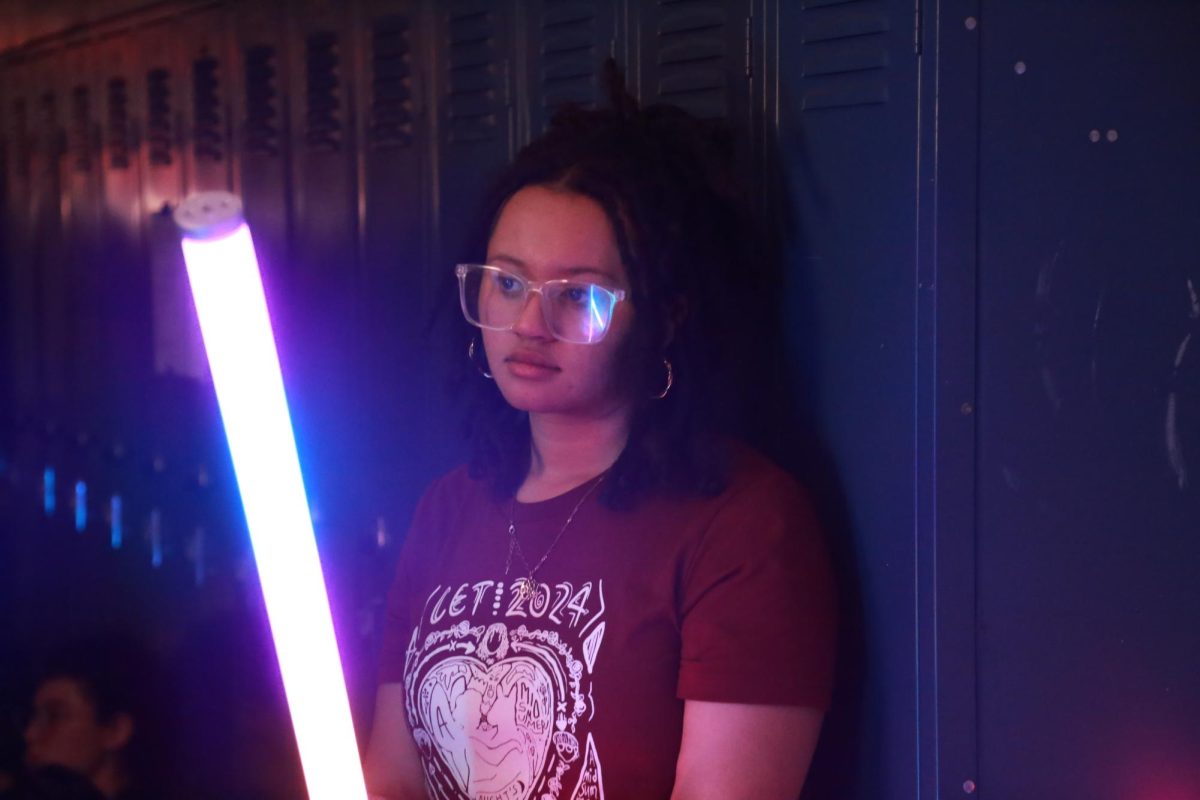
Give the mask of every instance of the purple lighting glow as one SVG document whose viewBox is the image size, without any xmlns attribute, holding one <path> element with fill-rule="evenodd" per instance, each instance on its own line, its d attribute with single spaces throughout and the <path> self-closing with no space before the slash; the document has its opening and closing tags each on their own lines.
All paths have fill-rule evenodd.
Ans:
<svg viewBox="0 0 1200 800">
<path fill-rule="evenodd" d="M 191 198 L 176 210 L 176 221 L 184 231 L 183 251 L 200 326 L 244 508 L 309 795 L 314 800 L 365 800 L 366 792 L 345 686 L 266 302 L 249 229 L 242 220 L 240 202 L 227 193 L 204 193 Z"/>
</svg>

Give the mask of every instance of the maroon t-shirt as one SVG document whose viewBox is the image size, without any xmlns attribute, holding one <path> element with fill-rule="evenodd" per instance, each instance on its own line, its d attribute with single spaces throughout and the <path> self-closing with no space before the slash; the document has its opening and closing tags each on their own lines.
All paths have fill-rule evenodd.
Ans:
<svg viewBox="0 0 1200 800">
<path fill-rule="evenodd" d="M 714 498 L 650 498 L 630 511 L 609 510 L 591 494 L 536 574 L 540 590 L 526 599 L 517 589 L 525 567 L 516 556 L 507 576 L 510 510 L 520 547 L 531 565 L 542 558 L 591 483 L 538 504 L 495 501 L 486 485 L 459 469 L 436 481 L 422 498 L 403 549 L 391 595 L 381 663 L 381 683 L 404 683 L 408 718 L 432 798 L 668 798 L 681 740 L 684 700 L 827 707 L 832 681 L 834 606 L 830 567 L 809 502 L 794 480 L 759 455 L 741 450 L 729 489 Z"/>
</svg>

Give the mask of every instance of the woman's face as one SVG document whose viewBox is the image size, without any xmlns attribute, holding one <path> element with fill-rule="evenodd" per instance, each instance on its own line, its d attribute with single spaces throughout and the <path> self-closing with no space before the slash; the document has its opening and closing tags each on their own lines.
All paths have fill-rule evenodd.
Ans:
<svg viewBox="0 0 1200 800">
<path fill-rule="evenodd" d="M 524 310 L 511 331 L 481 331 L 490 371 L 507 402 L 517 409 L 537 414 L 560 414 L 590 419 L 624 411 L 631 403 L 630 386 L 623 385 L 622 376 L 633 373 L 624 357 L 626 342 L 632 331 L 634 310 L 629 299 L 617 304 L 606 336 L 596 344 L 577 344 L 556 340 L 547 326 L 540 305 L 544 300 L 536 293 L 530 293 Z M 631 290 L 610 221 L 600 205 L 584 195 L 533 185 L 516 192 L 502 208 L 488 245 L 487 262 L 535 282 L 566 278 L 596 282 L 608 288 Z"/>
</svg>

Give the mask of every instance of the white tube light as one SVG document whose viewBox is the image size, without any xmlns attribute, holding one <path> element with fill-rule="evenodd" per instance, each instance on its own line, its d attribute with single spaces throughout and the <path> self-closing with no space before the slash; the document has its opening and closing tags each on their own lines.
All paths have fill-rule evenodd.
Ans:
<svg viewBox="0 0 1200 800">
<path fill-rule="evenodd" d="M 239 199 L 222 191 L 194 195 L 176 209 L 175 218 L 184 235 L 182 245 L 187 271 L 250 534 L 278 660 L 310 799 L 314 800 L 365 800 L 367 796 L 348 700 L 262 283 L 250 233 L 243 218 Z"/>
</svg>

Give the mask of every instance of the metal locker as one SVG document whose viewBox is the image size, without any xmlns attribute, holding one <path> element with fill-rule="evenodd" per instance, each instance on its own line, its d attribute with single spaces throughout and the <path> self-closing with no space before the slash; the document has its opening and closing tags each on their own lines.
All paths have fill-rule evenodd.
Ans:
<svg viewBox="0 0 1200 800">
<path fill-rule="evenodd" d="M 354 32 L 358 17 L 356 7 L 316 0 L 291 8 L 288 90 L 291 95 L 291 187 L 294 221 L 287 280 L 275 284 L 283 297 L 276 325 L 285 378 L 296 391 L 288 395 L 303 454 L 317 467 L 306 473 L 311 502 L 319 516 L 331 517 L 327 499 L 341 497 L 341 483 L 353 480 L 347 452 L 353 443 L 353 430 L 348 427 L 356 411 L 352 378 L 362 361 L 360 296 L 362 284 L 360 187 L 356 156 L 356 109 L 359 99 Z"/>
<path fill-rule="evenodd" d="M 521 117 L 521 141 L 526 142 L 544 132 L 555 109 L 568 103 L 594 108 L 607 100 L 600 95 L 599 66 L 610 55 L 624 61 L 623 54 L 617 53 L 619 5 L 615 0 L 537 0 L 525 5 L 522 43 L 517 52 L 524 77 L 522 82 L 524 101 Z"/>
<path fill-rule="evenodd" d="M 652 3 L 635 3 L 631 10 L 636 66 L 628 77 L 636 84 L 642 103 L 662 102 L 674 104 L 702 118 L 727 119 L 744 130 L 749 122 L 749 91 L 751 75 L 749 60 L 752 4 L 749 0 L 660 0 Z"/>
<path fill-rule="evenodd" d="M 515 151 L 515 92 L 512 55 L 513 9 L 510 2 L 493 3 L 482 0 L 456 0 L 437 6 L 435 13 L 433 83 L 437 100 L 437 140 L 438 182 L 434 224 L 438 243 L 433 254 L 440 268 L 450 270 L 454 262 L 466 258 L 466 249 L 477 245 L 465 241 L 489 179 L 505 165 Z"/>
<path fill-rule="evenodd" d="M 4 321 L 4 339 L 8 347 L 4 354 L 8 368 L 9 380 L 4 389 L 15 417 L 20 418 L 33 413 L 39 399 L 40 385 L 36 355 L 39 344 L 36 319 L 36 282 L 32 250 L 34 243 L 30 229 L 33 132 L 31 126 L 31 96 L 27 64 L 7 64 L 5 68 L 5 81 L 0 84 L 0 119 L 4 127 L 5 145 L 3 219 L 6 313 Z"/>
<path fill-rule="evenodd" d="M 184 145 L 181 152 L 184 159 L 188 193 L 213 190 L 230 191 L 235 190 L 234 148 L 231 140 L 233 88 L 240 76 L 234 54 L 230 26 L 231 9 L 218 8 L 188 15 L 181 20 L 186 27 L 186 37 L 181 39 L 182 67 L 186 74 L 180 84 L 183 91 L 180 103 L 189 110 L 190 124 L 184 132 Z"/>
<path fill-rule="evenodd" d="M 95 44 L 95 107 L 100 129 L 99 165 L 102 175 L 99 257 L 104 261 L 104 340 L 108 355 L 109 374 L 103 390 L 111 394 L 114 407 L 111 434 L 123 441 L 123 447 L 138 449 L 143 417 L 139 406 L 150 386 L 153 373 L 153 339 L 150 278 L 143 234 L 145 220 L 141 185 L 144 163 L 142 156 L 142 123 L 146 117 L 142 64 L 127 37 L 118 37 Z"/>
<path fill-rule="evenodd" d="M 1199 56 L 1200 14 L 1194 3 L 1092 4 L 1086 9 L 1020 2 L 982 4 L 979 295 L 979 547 L 978 570 L 980 790 L 999 797 L 1050 798 L 1069 794 L 1104 800 L 1132 797 L 1192 797 L 1200 794 L 1200 682 L 1195 679 L 1200 656 L 1200 485 L 1196 469 L 1200 459 L 1200 225 L 1200 157 L 1196 145 L 1200 124 Z"/>
<path fill-rule="evenodd" d="M 926 459 L 917 452 L 918 382 L 918 242 L 919 58 L 914 46 L 915 17 L 912 3 L 859 0 L 855 2 L 781 3 L 778 8 L 776 91 L 766 112 L 773 144 L 769 174 L 777 175 L 784 202 L 780 221 L 787 244 L 783 269 L 784 348 L 795 385 L 794 414 L 812 420 L 829 454 L 810 464 L 811 454 L 791 454 L 823 508 L 840 580 L 841 628 L 838 687 L 810 780 L 813 797 L 910 798 L 920 795 L 918 762 L 931 742 L 917 723 L 923 669 L 916 630 L 928 622 L 918 584 L 926 566 L 918 560 L 918 491 Z"/>
<path fill-rule="evenodd" d="M 57 68 L 51 55 L 44 55 L 30 63 L 27 75 L 30 88 L 27 97 L 33 143 L 30 153 L 30 214 L 28 223 L 32 236 L 31 265 L 35 283 L 38 380 L 39 386 L 38 401 L 47 417 L 58 420 L 66 412 L 73 387 L 70 382 L 74 372 L 72 345 L 74 332 L 69 312 L 69 275 L 62 231 L 61 188 L 59 162 L 65 145 L 62 118 L 63 99 L 57 91 Z"/>
<path fill-rule="evenodd" d="M 417 2 L 378 1 L 363 3 L 359 47 L 361 51 L 358 158 L 362 177 L 362 213 L 364 344 L 368 351 L 356 386 L 371 428 L 382 434 L 361 438 L 362 458 L 378 467 L 358 489 L 371 495 L 374 509 L 363 521 L 366 531 L 380 518 L 402 528 L 420 489 L 439 468 L 428 456 L 434 429 L 445 435 L 434 412 L 442 402 L 442 388 L 430 373 L 428 300 L 447 286 L 447 267 L 433 259 L 434 150 L 432 143 L 429 67 L 432 57 L 428 15 Z"/>
<path fill-rule="evenodd" d="M 292 220 L 292 203 L 290 188 L 291 102 L 287 82 L 291 70 L 287 33 L 287 16 L 279 4 L 264 1 L 240 4 L 232 18 L 233 54 L 228 66 L 230 121 L 233 132 L 230 154 L 234 167 L 233 182 L 243 200 L 245 215 L 253 233 L 255 246 L 268 290 L 278 281 L 286 283 Z"/>
</svg>

